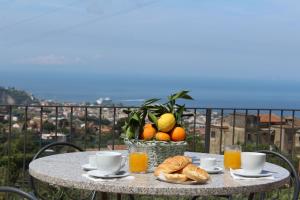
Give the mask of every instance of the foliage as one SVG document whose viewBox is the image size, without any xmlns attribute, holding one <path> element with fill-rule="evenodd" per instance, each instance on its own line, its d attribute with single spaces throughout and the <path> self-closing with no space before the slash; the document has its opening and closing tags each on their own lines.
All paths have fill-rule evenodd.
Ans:
<svg viewBox="0 0 300 200">
<path fill-rule="evenodd" d="M 181 121 L 183 113 L 185 110 L 185 105 L 180 105 L 176 103 L 176 100 L 181 99 L 192 100 L 192 97 L 188 95 L 188 91 L 181 91 L 174 94 L 168 95 L 168 102 L 161 104 L 156 104 L 160 99 L 155 98 L 146 100 L 141 106 L 140 108 L 132 110 L 125 110 L 124 112 L 128 114 L 128 119 L 125 121 L 125 125 L 123 127 L 123 131 L 128 139 L 132 139 L 133 138 L 137 139 L 142 131 L 145 124 L 146 118 L 151 122 L 157 127 L 157 121 L 160 116 L 165 113 L 173 113 L 175 117 L 177 125 L 181 125 Z"/>
<path fill-rule="evenodd" d="M 48 121 L 45 121 L 43 124 L 43 129 L 46 131 L 50 132 L 55 131 L 56 127 L 54 124 Z"/>
<path fill-rule="evenodd" d="M 96 116 L 87 116 L 87 119 L 86 119 L 88 122 L 92 122 L 96 125 L 99 125 L 99 123 L 103 125 L 110 125 L 111 123 L 108 119 L 104 118 L 103 117 L 100 121 Z M 79 120 L 84 121 L 85 121 L 85 117 L 86 116 L 82 116 L 78 118 Z"/>
</svg>

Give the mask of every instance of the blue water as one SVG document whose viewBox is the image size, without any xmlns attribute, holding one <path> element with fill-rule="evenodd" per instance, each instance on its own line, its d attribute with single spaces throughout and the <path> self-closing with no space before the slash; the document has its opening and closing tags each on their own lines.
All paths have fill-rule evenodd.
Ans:
<svg viewBox="0 0 300 200">
<path fill-rule="evenodd" d="M 93 102 L 100 97 L 109 97 L 115 102 L 120 102 L 126 105 L 138 105 L 144 99 L 155 97 L 162 98 L 169 94 L 183 89 L 189 90 L 191 95 L 194 97 L 194 101 L 184 101 L 188 106 L 211 107 L 231 107 L 276 108 L 300 108 L 300 82 L 295 81 L 257 80 L 249 80 L 218 78 L 188 77 L 165 77 L 160 75 L 148 77 L 144 75 L 134 75 L 98 74 L 90 72 L 75 72 L 35 71 L 2 71 L 0 73 L 0 86 L 11 86 L 29 91 L 39 98 L 57 100 L 57 101 L 80 102 L 86 101 Z"/>
</svg>

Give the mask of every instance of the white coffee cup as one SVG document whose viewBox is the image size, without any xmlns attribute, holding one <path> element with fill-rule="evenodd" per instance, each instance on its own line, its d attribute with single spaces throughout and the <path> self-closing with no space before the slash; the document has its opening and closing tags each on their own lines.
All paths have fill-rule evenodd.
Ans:
<svg viewBox="0 0 300 200">
<path fill-rule="evenodd" d="M 97 155 L 89 155 L 89 157 L 88 158 L 90 167 L 95 167 L 96 168 L 97 167 L 96 156 Z"/>
<path fill-rule="evenodd" d="M 118 152 L 107 151 L 103 151 L 101 152 L 97 152 L 96 155 L 96 161 L 97 169 L 101 171 L 104 174 L 114 174 L 118 172 L 125 166 L 126 158 L 125 156 Z"/>
<path fill-rule="evenodd" d="M 213 170 L 215 169 L 217 165 L 216 158 L 208 157 L 204 158 L 200 158 L 200 166 L 202 169 L 209 170 Z"/>
<path fill-rule="evenodd" d="M 251 152 L 242 152 L 241 155 L 241 167 L 245 172 L 253 174 L 260 174 L 265 164 L 266 159 L 266 155 L 265 153 Z"/>
</svg>

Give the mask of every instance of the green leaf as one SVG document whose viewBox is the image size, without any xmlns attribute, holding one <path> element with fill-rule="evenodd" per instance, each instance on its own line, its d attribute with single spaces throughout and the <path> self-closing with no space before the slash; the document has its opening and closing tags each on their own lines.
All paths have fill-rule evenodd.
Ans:
<svg viewBox="0 0 300 200">
<path fill-rule="evenodd" d="M 124 139 L 127 138 L 126 134 L 124 133 L 123 132 L 120 136 L 120 138 Z"/>
<path fill-rule="evenodd" d="M 149 105 L 156 102 L 160 100 L 161 99 L 155 98 L 151 98 L 153 99 L 149 99 L 144 102 L 144 105 Z"/>
<path fill-rule="evenodd" d="M 173 105 L 169 104 L 167 104 L 168 111 L 169 113 L 173 113 L 174 108 Z"/>
<path fill-rule="evenodd" d="M 135 112 L 131 118 L 132 119 L 133 119 L 139 122 L 140 120 L 140 118 L 138 114 L 136 113 Z"/>
<path fill-rule="evenodd" d="M 151 112 L 148 112 L 148 118 L 151 122 L 155 124 L 157 128 L 157 120 L 158 120 L 156 116 Z"/>
<path fill-rule="evenodd" d="M 185 90 L 181 91 L 172 95 L 171 96 L 170 100 L 175 100 L 180 98 L 183 99 L 191 99 L 189 100 L 193 99 L 189 94 L 188 96 L 189 91 L 188 91 Z"/>
<path fill-rule="evenodd" d="M 128 123 L 125 122 L 125 123 L 122 127 L 123 132 L 127 132 L 126 131 L 128 127 Z"/>
<path fill-rule="evenodd" d="M 135 133 L 133 129 L 131 128 L 133 127 L 128 127 L 126 131 L 126 136 L 128 139 L 132 139 L 134 137 Z"/>
<path fill-rule="evenodd" d="M 135 138 L 136 139 L 138 140 L 139 139 L 140 131 L 140 127 L 138 126 L 139 127 L 135 127 L 135 132 L 134 130 Z"/>
<path fill-rule="evenodd" d="M 184 95 L 183 95 L 179 98 L 189 100 L 193 100 L 193 99 L 190 95 L 186 94 Z"/>
<path fill-rule="evenodd" d="M 131 112 L 131 110 L 124 110 L 122 111 L 126 114 L 130 114 Z"/>
<path fill-rule="evenodd" d="M 175 116 L 177 124 L 181 124 L 183 112 L 185 111 L 185 105 L 181 105 L 183 106 L 178 106 L 178 107 L 175 113 Z"/>
</svg>

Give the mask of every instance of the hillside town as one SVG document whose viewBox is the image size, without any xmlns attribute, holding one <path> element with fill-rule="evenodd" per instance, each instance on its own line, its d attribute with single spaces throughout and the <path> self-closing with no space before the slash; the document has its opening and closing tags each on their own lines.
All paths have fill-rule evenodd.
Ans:
<svg viewBox="0 0 300 200">
<path fill-rule="evenodd" d="M 113 105 L 110 99 L 101 99 L 92 105 L 69 103 L 59 104 L 55 102 L 47 100 L 41 101 L 39 105 L 29 106 L 26 118 L 25 115 L 25 107 L 14 107 L 11 112 L 11 117 L 7 106 L 0 107 L 0 123 L 2 132 L 9 132 L 9 122 L 11 122 L 11 129 L 12 133 L 21 133 L 25 130 L 30 131 L 37 134 L 42 143 L 49 143 L 55 141 L 68 141 L 72 135 L 80 135 L 90 134 L 96 137 L 97 135 L 104 136 L 111 139 L 112 135 L 117 141 L 122 133 L 121 127 L 127 115 L 124 111 L 127 107 L 121 107 Z M 206 110 L 200 109 L 187 109 L 185 113 L 184 123 L 188 131 L 188 135 L 197 137 L 202 145 L 205 139 L 205 131 L 209 130 L 210 138 L 210 153 L 219 153 L 223 151 L 225 145 L 232 144 L 244 144 L 248 143 L 265 144 L 275 147 L 286 153 L 297 155 L 300 153 L 300 119 L 294 116 L 282 115 L 275 113 L 262 113 L 258 114 L 229 111 L 222 116 L 219 110 L 212 110 L 210 118 L 210 126 L 207 130 L 206 123 Z M 112 141 L 102 141 L 103 148 L 111 148 Z M 122 139 L 120 142 L 114 144 L 116 148 L 124 149 L 126 147 L 122 145 Z M 27 124 L 25 124 L 25 118 L 27 119 Z"/>
</svg>

